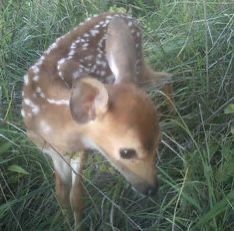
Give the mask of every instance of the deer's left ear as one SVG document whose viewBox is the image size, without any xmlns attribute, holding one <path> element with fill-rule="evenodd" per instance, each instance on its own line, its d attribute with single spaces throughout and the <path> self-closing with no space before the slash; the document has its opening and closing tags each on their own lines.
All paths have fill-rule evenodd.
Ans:
<svg viewBox="0 0 234 231">
<path fill-rule="evenodd" d="M 171 73 L 163 72 L 157 72 L 151 69 L 151 67 L 144 63 L 142 71 L 142 75 L 141 77 L 137 82 L 139 86 L 147 88 L 154 87 L 159 88 L 159 89 L 171 84 L 172 80 L 172 75 Z"/>
<path fill-rule="evenodd" d="M 99 81 L 93 78 L 86 77 L 73 83 L 73 88 L 71 93 L 70 104 L 70 108 L 71 114 L 74 120 L 75 120 L 79 123 L 85 123 L 95 119 L 100 118 L 107 112 L 108 108 L 108 94 L 107 90 L 104 85 Z"/>
</svg>

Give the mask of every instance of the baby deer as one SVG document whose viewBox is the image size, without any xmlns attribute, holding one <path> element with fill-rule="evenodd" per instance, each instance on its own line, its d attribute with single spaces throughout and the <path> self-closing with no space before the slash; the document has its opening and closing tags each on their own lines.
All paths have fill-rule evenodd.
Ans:
<svg viewBox="0 0 234 231">
<path fill-rule="evenodd" d="M 117 169 L 136 190 L 143 194 L 152 195 L 156 190 L 157 185 L 155 164 L 157 147 L 160 141 L 160 131 L 158 115 L 154 106 L 146 94 L 137 86 L 154 84 L 159 85 L 166 84 L 170 77 L 169 73 L 155 72 L 145 64 L 142 53 L 141 32 L 137 22 L 127 15 L 106 13 L 88 20 L 70 32 L 57 39 L 40 58 L 28 71 L 24 78 L 22 113 L 28 136 L 38 147 L 43 152 L 49 155 L 53 162 L 56 178 L 56 192 L 59 200 L 64 207 L 71 207 L 74 213 L 75 225 L 79 222 L 82 206 L 82 170 L 87 154 L 84 150 L 91 149 L 96 149 Z"/>
</svg>

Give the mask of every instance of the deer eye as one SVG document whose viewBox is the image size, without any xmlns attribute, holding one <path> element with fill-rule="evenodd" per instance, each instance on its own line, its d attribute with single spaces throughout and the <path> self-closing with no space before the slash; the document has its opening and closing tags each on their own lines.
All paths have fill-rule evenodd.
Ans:
<svg viewBox="0 0 234 231">
<path fill-rule="evenodd" d="M 120 153 L 119 151 L 121 158 L 126 159 L 130 159 L 136 156 L 136 151 L 133 149 L 129 149 L 123 148 L 125 149 L 120 149 Z"/>
</svg>

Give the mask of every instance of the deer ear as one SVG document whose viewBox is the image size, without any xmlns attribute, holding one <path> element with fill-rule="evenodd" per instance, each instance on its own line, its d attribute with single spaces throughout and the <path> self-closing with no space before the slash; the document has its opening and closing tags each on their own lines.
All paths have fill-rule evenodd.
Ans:
<svg viewBox="0 0 234 231">
<path fill-rule="evenodd" d="M 174 107 L 173 104 L 173 93 L 172 78 L 172 74 L 165 72 L 159 72 L 153 71 L 150 67 L 145 64 L 143 69 L 142 78 L 138 81 L 138 85 L 143 88 L 149 89 L 153 88 L 153 89 L 157 88 L 162 90 L 164 93 L 165 94 L 168 107 L 169 111 L 172 111 Z"/>
<path fill-rule="evenodd" d="M 127 24 L 120 18 L 115 17 L 111 20 L 108 26 L 106 40 L 106 54 L 109 66 L 115 77 L 115 83 L 132 81 L 135 77 L 136 73 L 136 50 L 135 43 L 129 28 Z"/>
<path fill-rule="evenodd" d="M 142 87 L 148 88 L 152 87 L 155 88 L 155 87 L 160 89 L 166 85 L 171 84 L 172 80 L 172 75 L 171 73 L 163 72 L 158 72 L 154 71 L 149 67 L 145 66 L 143 70 L 143 72 L 142 79 L 139 79 L 138 84 Z"/>
<path fill-rule="evenodd" d="M 71 93 L 70 104 L 70 108 L 71 114 L 74 120 L 75 120 L 79 123 L 85 123 L 95 119 L 100 118 L 107 112 L 108 108 L 108 94 L 107 90 L 104 85 L 99 81 L 95 79 L 87 77 L 80 80 L 78 80 L 73 83 L 73 87 Z"/>
</svg>

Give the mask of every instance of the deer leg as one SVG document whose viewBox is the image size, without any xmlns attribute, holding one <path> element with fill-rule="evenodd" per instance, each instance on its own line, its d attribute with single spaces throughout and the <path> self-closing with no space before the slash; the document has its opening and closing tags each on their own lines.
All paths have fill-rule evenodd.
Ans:
<svg viewBox="0 0 234 231">
<path fill-rule="evenodd" d="M 63 156 L 51 148 L 44 150 L 52 159 L 55 171 L 55 185 L 56 193 L 58 200 L 63 208 L 69 208 L 70 206 L 69 194 L 70 194 L 72 178 L 71 175 L 70 163 L 70 159 Z"/>
<path fill-rule="evenodd" d="M 42 137 L 37 135 L 37 134 L 30 130 L 28 130 L 27 133 L 28 137 L 38 146 L 41 151 L 51 157 L 54 166 L 55 172 L 55 185 L 56 193 L 57 197 L 63 208 L 66 208 L 70 206 L 70 202 L 69 197 L 71 186 L 71 179 L 72 181 L 71 174 L 71 170 L 69 166 L 70 162 L 70 160 L 60 154 L 47 143 L 42 139 Z"/>
<path fill-rule="evenodd" d="M 70 201 L 71 207 L 73 211 L 75 223 L 75 230 L 77 229 L 82 217 L 82 210 L 84 206 L 83 199 L 84 190 L 83 189 L 82 176 L 82 172 L 83 168 L 86 158 L 86 153 L 84 152 L 80 152 L 75 158 L 71 160 L 72 174 L 72 184 L 70 194 Z"/>
<path fill-rule="evenodd" d="M 70 207 L 70 201 L 69 196 L 71 187 L 69 183 L 65 181 L 61 178 L 60 173 L 55 170 L 55 185 L 56 195 L 58 200 L 62 207 L 62 208 L 66 209 Z"/>
</svg>

